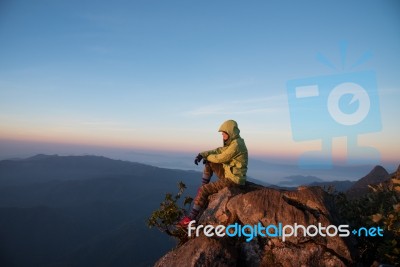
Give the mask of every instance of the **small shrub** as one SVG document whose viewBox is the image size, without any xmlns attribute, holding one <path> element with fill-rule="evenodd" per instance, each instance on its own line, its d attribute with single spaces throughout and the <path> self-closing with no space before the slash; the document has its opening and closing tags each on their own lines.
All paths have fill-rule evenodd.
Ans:
<svg viewBox="0 0 400 267">
<path fill-rule="evenodd" d="M 355 236 L 359 253 L 359 257 L 356 261 L 369 266 L 376 261 L 397 266 L 400 265 L 400 186 L 400 180 L 393 178 L 387 182 L 369 186 L 371 191 L 364 196 L 354 200 L 348 200 L 345 194 L 341 193 L 334 195 L 339 213 L 343 222 L 348 224 L 353 228 L 377 226 L 384 228 L 383 237 L 362 237 Z"/>
<path fill-rule="evenodd" d="M 161 231 L 174 238 L 178 240 L 178 245 L 185 243 L 188 239 L 187 232 L 183 229 L 175 227 L 176 225 L 183 216 L 188 213 L 188 211 L 193 200 L 193 198 L 186 196 L 183 202 L 183 207 L 179 207 L 179 201 L 183 193 L 187 186 L 182 182 L 178 182 L 178 192 L 174 197 L 171 193 L 167 193 L 163 202 L 161 202 L 158 210 L 153 211 L 147 222 L 148 228 L 157 227 Z"/>
</svg>

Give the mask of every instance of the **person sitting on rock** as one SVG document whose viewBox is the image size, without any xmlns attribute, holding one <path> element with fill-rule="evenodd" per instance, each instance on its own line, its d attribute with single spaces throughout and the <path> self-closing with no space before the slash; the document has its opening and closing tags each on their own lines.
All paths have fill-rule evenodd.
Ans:
<svg viewBox="0 0 400 267">
<path fill-rule="evenodd" d="M 222 132 L 223 142 L 223 146 L 212 150 L 202 152 L 197 155 L 194 161 L 196 165 L 203 160 L 204 167 L 202 181 L 202 185 L 199 189 L 194 201 L 194 205 L 189 215 L 182 218 L 178 225 L 181 227 L 187 227 L 190 221 L 195 220 L 201 209 L 206 207 L 209 195 L 213 194 L 226 187 L 232 187 L 244 185 L 246 181 L 246 177 L 248 161 L 248 151 L 244 140 L 239 136 L 240 131 L 237 122 L 233 120 L 227 120 L 219 127 L 219 132 Z M 214 172 L 219 179 L 214 182 L 209 183 Z"/>
</svg>

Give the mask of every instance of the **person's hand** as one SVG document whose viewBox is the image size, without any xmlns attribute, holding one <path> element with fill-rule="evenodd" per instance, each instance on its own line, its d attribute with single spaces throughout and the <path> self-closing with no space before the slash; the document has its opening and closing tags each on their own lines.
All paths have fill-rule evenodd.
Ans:
<svg viewBox="0 0 400 267">
<path fill-rule="evenodd" d="M 204 157 L 200 154 L 198 154 L 195 159 L 194 162 L 197 166 L 200 161 L 201 163 L 201 161 L 203 158 Z"/>
<path fill-rule="evenodd" d="M 205 158 L 203 158 L 203 163 L 204 165 L 208 163 L 208 160 Z"/>
</svg>

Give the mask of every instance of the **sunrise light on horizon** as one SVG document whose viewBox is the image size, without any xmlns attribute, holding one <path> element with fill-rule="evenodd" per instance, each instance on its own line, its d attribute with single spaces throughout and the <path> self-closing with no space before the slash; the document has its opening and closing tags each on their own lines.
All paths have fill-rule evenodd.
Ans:
<svg viewBox="0 0 400 267">
<path fill-rule="evenodd" d="M 227 1 L 193 3 L 174 1 L 152 3 L 144 1 L 79 1 L 8 1 L 0 5 L 0 150 L 3 158 L 12 155 L 12 144 L 18 142 L 100 147 L 122 149 L 195 153 L 221 145 L 221 138 L 218 129 L 223 120 L 232 119 L 237 121 L 252 157 L 296 158 L 305 151 L 322 149 L 319 139 L 299 142 L 293 139 L 293 125 L 290 117 L 287 84 L 290 80 L 372 70 L 376 73 L 381 129 L 374 132 L 362 132 L 356 137 L 359 145 L 376 148 L 380 154 L 382 162 L 398 162 L 400 147 L 398 116 L 400 112 L 400 77 L 398 73 L 400 66 L 400 6 L 397 1 L 350 3 L 346 1 L 324 2 L 312 1 L 307 3 L 279 1 L 250 3 L 234 3 Z M 346 160 L 346 135 L 332 138 L 332 155 L 335 161 L 341 163 Z M 343 46 L 346 42 L 345 57 Z"/>
</svg>

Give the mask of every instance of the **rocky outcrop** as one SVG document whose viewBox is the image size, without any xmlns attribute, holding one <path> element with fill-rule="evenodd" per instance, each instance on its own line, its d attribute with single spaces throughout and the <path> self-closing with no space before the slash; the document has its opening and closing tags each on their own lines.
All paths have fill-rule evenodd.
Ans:
<svg viewBox="0 0 400 267">
<path fill-rule="evenodd" d="M 347 197 L 350 199 L 354 199 L 362 196 L 369 192 L 369 185 L 378 184 L 385 181 L 389 179 L 390 176 L 388 172 L 383 167 L 378 165 L 373 168 L 373 170 L 365 176 L 357 181 L 346 193 Z"/>
<path fill-rule="evenodd" d="M 400 165 L 399 165 L 396 172 L 390 174 L 388 179 L 380 183 L 376 184 L 369 185 L 369 188 L 376 192 L 388 191 L 392 191 L 393 192 L 398 196 L 400 197 Z"/>
<path fill-rule="evenodd" d="M 227 239 L 223 239 L 219 240 L 202 236 L 190 240 L 180 247 L 168 253 L 159 260 L 154 266 L 177 266 L 181 267 L 188 266 L 235 266 L 239 255 L 233 244 L 229 244 Z"/>
<path fill-rule="evenodd" d="M 207 237 L 203 235 L 189 239 L 186 243 L 162 257 L 154 266 L 347 266 L 352 263 L 350 250 L 344 239 L 338 236 L 324 237 L 319 235 L 313 236 L 303 236 L 303 232 L 299 229 L 299 236 L 286 237 L 284 241 L 281 237 L 255 236 L 251 241 L 247 242 L 245 237 Z M 199 219 L 197 225 L 228 225 L 238 223 L 238 225 L 260 225 L 264 227 L 271 225 L 300 225 L 308 226 L 312 225 L 325 227 L 338 224 L 331 197 L 319 187 L 300 187 L 294 191 L 286 191 L 258 186 L 250 184 L 244 188 L 226 188 L 210 197 L 208 206 Z M 268 232 L 274 234 L 274 230 Z"/>
</svg>

